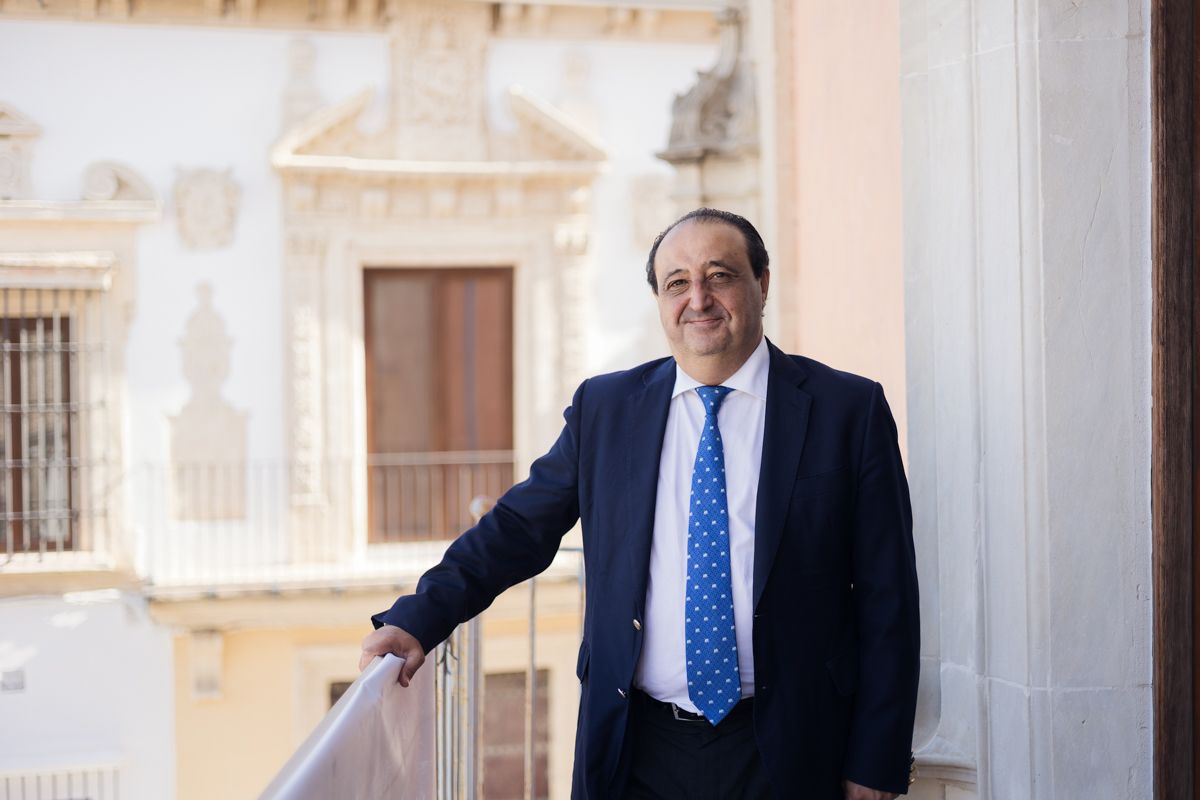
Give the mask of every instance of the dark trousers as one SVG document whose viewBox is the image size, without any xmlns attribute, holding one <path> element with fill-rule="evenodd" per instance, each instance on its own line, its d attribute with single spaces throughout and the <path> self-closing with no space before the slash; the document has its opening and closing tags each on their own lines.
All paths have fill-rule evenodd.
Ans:
<svg viewBox="0 0 1200 800">
<path fill-rule="evenodd" d="M 626 799 L 632 800 L 765 800 L 773 795 L 758 751 L 753 729 L 753 699 L 744 701 L 715 727 L 705 721 L 682 721 L 674 718 L 669 706 L 661 704 L 636 689 L 632 694 L 626 755 L 629 767 Z"/>
</svg>

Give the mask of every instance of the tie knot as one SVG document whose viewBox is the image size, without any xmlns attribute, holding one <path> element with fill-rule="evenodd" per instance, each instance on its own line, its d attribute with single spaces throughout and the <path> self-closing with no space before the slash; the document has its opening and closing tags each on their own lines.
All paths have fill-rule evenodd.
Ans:
<svg viewBox="0 0 1200 800">
<path fill-rule="evenodd" d="M 716 416 L 725 397 L 734 390 L 725 386 L 700 386 L 695 389 L 704 404 L 707 416 L 714 417 Z"/>
</svg>

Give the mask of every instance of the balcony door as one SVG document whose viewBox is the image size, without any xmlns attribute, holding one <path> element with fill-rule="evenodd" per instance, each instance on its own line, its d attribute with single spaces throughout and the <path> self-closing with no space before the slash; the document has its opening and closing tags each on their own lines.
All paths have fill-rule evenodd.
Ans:
<svg viewBox="0 0 1200 800">
<path fill-rule="evenodd" d="M 364 272 L 369 528 L 372 543 L 453 538 L 471 524 L 470 505 L 474 497 L 497 497 L 511 484 L 513 435 L 513 298 L 511 269 L 405 269 L 371 269 Z"/>
</svg>

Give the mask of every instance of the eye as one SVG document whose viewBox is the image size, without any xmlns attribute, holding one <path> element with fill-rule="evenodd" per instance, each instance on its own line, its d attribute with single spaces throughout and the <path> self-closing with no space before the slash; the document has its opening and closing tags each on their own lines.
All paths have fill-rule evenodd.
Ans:
<svg viewBox="0 0 1200 800">
<path fill-rule="evenodd" d="M 665 288 L 669 291 L 678 289 L 686 283 L 681 279 L 675 279 L 668 282 Z"/>
</svg>

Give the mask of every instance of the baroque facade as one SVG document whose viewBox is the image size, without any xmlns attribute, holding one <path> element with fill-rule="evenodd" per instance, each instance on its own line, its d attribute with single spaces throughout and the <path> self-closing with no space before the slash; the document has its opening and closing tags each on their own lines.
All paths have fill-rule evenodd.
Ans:
<svg viewBox="0 0 1200 800">
<path fill-rule="evenodd" d="M 661 354 L 657 321 L 640 273 L 646 245 L 677 210 L 709 202 L 756 216 L 774 259 L 768 334 L 781 346 L 881 380 L 897 418 L 911 482 L 923 603 L 922 684 L 916 736 L 919 799 L 1145 797 L 1151 793 L 1149 446 L 1148 15 L 1143 3 L 899 3 L 885 9 L 817 0 L 670 3 L 279 0 L 0 0 L 0 300 L 6 351 L 35 354 L 42 394 L 4 407 L 51 411 L 4 443 L 41 471 L 9 471 L 0 574 L 0 712 L 0 781 L 54 773 L 120 783 L 124 797 L 200 797 L 256 793 L 328 707 L 334 687 L 351 679 L 365 622 L 440 554 L 441 539 L 373 539 L 378 497 L 453 475 L 476 488 L 514 478 L 558 433 L 561 410 L 580 378 Z M 432 453 L 374 453 L 367 284 L 372 275 L 494 275 L 511 275 L 511 443 L 432 464 Z M 537 586 L 512 589 L 484 617 L 484 662 L 499 697 L 521 698 L 521 674 L 548 697 L 536 765 L 549 797 L 568 795 L 580 565 L 568 548 Z M 135 656 L 94 665 L 110 692 L 98 701 L 60 668 L 78 642 Z M 40 54 L 64 51 L 91 65 L 86 72 Z"/>
</svg>

